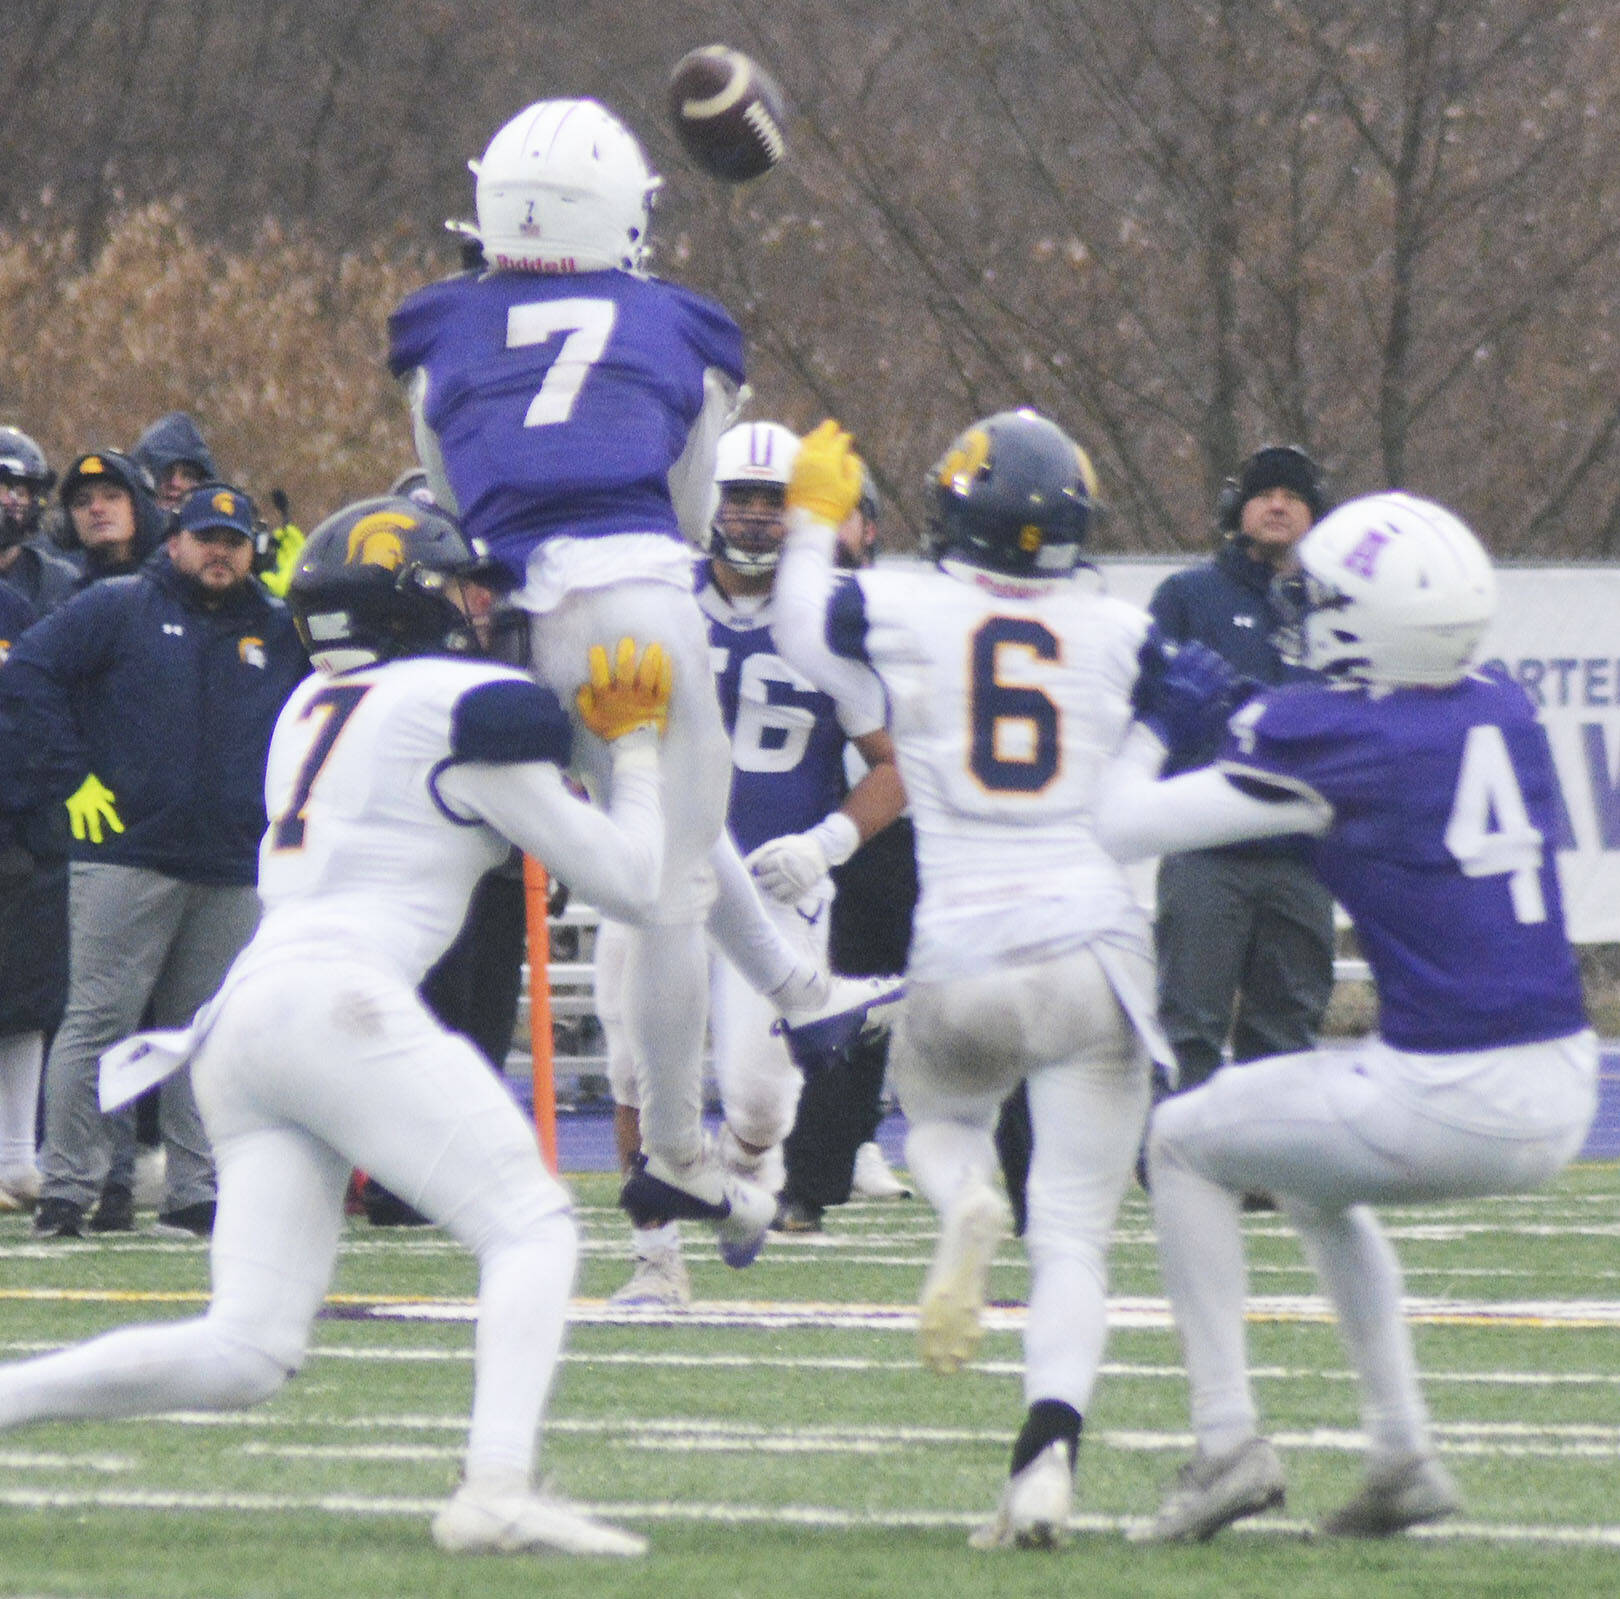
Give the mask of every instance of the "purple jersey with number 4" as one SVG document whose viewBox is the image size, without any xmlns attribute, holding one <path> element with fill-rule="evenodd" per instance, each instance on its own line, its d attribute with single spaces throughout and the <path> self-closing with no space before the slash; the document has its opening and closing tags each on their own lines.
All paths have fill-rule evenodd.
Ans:
<svg viewBox="0 0 1620 1599">
<path fill-rule="evenodd" d="M 1548 741 L 1524 692 L 1503 674 L 1487 668 L 1448 688 L 1356 689 L 1301 686 L 1272 690 L 1237 715 L 1218 765 L 1230 775 L 1282 780 L 1283 787 L 1317 793 L 1334 808 L 1333 827 L 1311 844 L 1316 870 L 1349 914 L 1375 980 L 1381 1007 L 1380 1035 L 1396 1048 L 1429 1054 L 1478 1050 L 1563 1037 L 1587 1026 L 1576 960 L 1566 935 L 1551 839 L 1557 836 L 1557 788 Z"/>
<path fill-rule="evenodd" d="M 681 286 L 616 270 L 554 276 L 515 272 L 462 275 L 421 289 L 404 301 L 389 319 L 389 370 L 402 379 L 420 367 L 428 376 L 423 412 L 438 441 L 465 532 L 482 539 L 519 580 L 534 546 L 550 535 L 596 536 L 629 532 L 680 534 L 667 480 L 704 405 L 706 370 L 714 368 L 738 386 L 743 380 L 743 339 L 735 323 L 719 305 Z"/>
</svg>

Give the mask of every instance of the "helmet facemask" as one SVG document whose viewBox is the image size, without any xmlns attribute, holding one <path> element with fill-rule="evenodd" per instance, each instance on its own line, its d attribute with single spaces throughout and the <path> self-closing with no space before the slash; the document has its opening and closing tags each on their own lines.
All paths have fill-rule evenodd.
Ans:
<svg viewBox="0 0 1620 1599">
<path fill-rule="evenodd" d="M 786 534 L 785 511 L 785 487 L 777 483 L 743 481 L 720 484 L 720 502 L 711 525 L 710 551 L 713 558 L 740 573 L 759 577 L 774 571 L 778 564 Z"/>
<path fill-rule="evenodd" d="M 27 540 L 38 530 L 44 507 L 45 487 L 35 480 L 18 476 L 0 467 L 0 549 L 9 549 Z"/>
</svg>

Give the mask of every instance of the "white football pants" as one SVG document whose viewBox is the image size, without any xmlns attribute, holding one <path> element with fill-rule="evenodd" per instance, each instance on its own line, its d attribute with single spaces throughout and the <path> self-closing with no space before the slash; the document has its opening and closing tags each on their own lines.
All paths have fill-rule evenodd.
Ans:
<svg viewBox="0 0 1620 1599">
<path fill-rule="evenodd" d="M 993 1131 L 1001 1101 L 1027 1077 L 1033 1135 L 1026 1242 L 1032 1273 L 1025 1341 L 1025 1401 L 1060 1400 L 1085 1413 L 1106 1340 L 1106 1259 L 1114 1218 L 1139 1152 L 1150 1096 L 1149 1058 L 1095 955 L 1084 950 L 1053 960 L 939 984 L 911 984 L 901 1005 L 890 1050 L 890 1078 L 909 1123 L 906 1163 L 926 1197 L 942 1213 L 965 1184 L 996 1179 Z"/>
<path fill-rule="evenodd" d="M 783 1040 L 771 1030 L 780 1013 L 770 999 L 761 994 L 758 983 L 742 973 L 717 950 L 711 950 L 710 1031 L 716 1076 L 727 1123 L 743 1142 L 765 1149 L 781 1141 L 791 1129 L 803 1078 Z M 597 931 L 594 959 L 594 1005 L 605 1039 L 610 1087 L 616 1104 L 640 1109 L 645 1087 L 623 1017 L 624 968 L 629 932 L 622 925 L 604 921 Z M 825 965 L 832 886 L 829 880 L 793 907 L 765 900 L 765 914 L 805 965 L 818 970 Z"/>
<path fill-rule="evenodd" d="M 710 856 L 724 824 L 731 776 L 730 751 L 714 687 L 705 619 L 691 592 L 662 580 L 620 581 L 604 586 L 573 589 L 531 622 L 534 671 L 558 696 L 575 721 L 574 766 L 595 795 L 605 790 L 611 762 L 607 746 L 580 724 L 575 703 L 576 690 L 586 681 L 589 646 L 602 645 L 612 660 L 619 638 L 631 636 L 641 648 L 654 641 L 662 643 L 672 663 L 674 685 L 668 723 L 660 748 L 666 833 L 665 867 L 658 901 L 628 938 L 624 968 L 624 1015 L 634 1053 L 647 1077 L 642 1109 L 642 1145 L 677 1167 L 701 1153 L 702 1064 L 707 1005 L 708 965 L 704 923 L 716 890 Z"/>
<path fill-rule="evenodd" d="M 1398 1262 L 1368 1206 L 1537 1189 L 1556 1175 L 1580 1149 L 1596 1107 L 1597 1050 L 1592 1034 L 1454 1057 L 1405 1055 L 1373 1039 L 1352 1049 L 1303 1053 L 1221 1070 L 1200 1089 L 1162 1102 L 1154 1114 L 1149 1144 L 1150 1181 L 1162 1269 L 1189 1372 L 1193 1425 L 1204 1450 L 1222 1454 L 1254 1434 L 1259 1421 L 1247 1373 L 1243 1314 L 1247 1275 L 1240 1226 L 1241 1194 L 1268 1191 L 1281 1202 L 1336 1310 L 1340 1331 L 1361 1386 L 1364 1430 L 1374 1458 L 1408 1455 L 1431 1447 L 1410 1336 L 1401 1316 L 1402 1279 Z"/>
<path fill-rule="evenodd" d="M 479 1259 L 480 1280 L 468 1470 L 532 1470 L 542 1415 L 560 1349 L 578 1249 L 567 1193 L 544 1169 L 534 1131 L 470 1044 L 440 1027 L 398 975 L 358 964 L 346 949 L 318 950 L 266 961 L 237 978 L 192 1067 L 195 1092 L 218 1160 L 218 1207 L 211 1247 L 213 1299 L 200 1320 L 120 1330 L 73 1349 L 0 1368 L 0 1427 L 48 1418 L 104 1417 L 193 1408 L 231 1409 L 264 1400 L 300 1367 L 336 1261 L 349 1170 L 357 1165 L 453 1234 Z"/>
</svg>

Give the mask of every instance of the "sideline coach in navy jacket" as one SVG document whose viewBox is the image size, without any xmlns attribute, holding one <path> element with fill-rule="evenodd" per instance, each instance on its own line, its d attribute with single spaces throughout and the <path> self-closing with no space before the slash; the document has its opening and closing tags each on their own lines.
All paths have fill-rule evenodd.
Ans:
<svg viewBox="0 0 1620 1599">
<path fill-rule="evenodd" d="M 33 1225 L 38 1236 L 76 1236 L 107 1172 L 108 1142 L 97 1100 L 98 1055 L 139 1026 L 150 1001 L 154 1026 L 184 1026 L 213 991 L 257 924 L 257 849 L 265 827 L 263 780 L 269 738 L 282 705 L 308 668 L 288 611 L 252 577 L 258 523 L 251 499 L 228 485 L 209 482 L 183 500 L 166 543 L 133 574 L 89 587 L 22 636 L 0 674 L 0 810 L 37 813 L 65 802 L 70 822 L 70 980 L 67 1010 L 46 1064 L 41 1196 Z M 160 1111 L 169 1164 L 159 1230 L 207 1234 L 213 1217 L 213 1164 L 184 1072 L 166 1084 Z"/>
</svg>

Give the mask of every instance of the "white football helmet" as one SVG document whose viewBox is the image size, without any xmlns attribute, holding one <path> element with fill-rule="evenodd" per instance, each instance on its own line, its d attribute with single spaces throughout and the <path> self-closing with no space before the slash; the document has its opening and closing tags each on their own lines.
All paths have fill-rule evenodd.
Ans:
<svg viewBox="0 0 1620 1599">
<path fill-rule="evenodd" d="M 783 510 L 786 489 L 801 442 L 789 428 L 774 422 L 758 421 L 737 424 L 718 440 L 714 480 L 718 493 L 710 529 L 709 554 L 737 571 L 757 575 L 776 568 L 786 531 Z M 740 505 L 729 490 L 763 487 L 774 492 L 771 505 Z"/>
<path fill-rule="evenodd" d="M 545 272 L 573 272 L 613 268 L 636 269 L 647 248 L 653 195 L 663 181 L 653 172 L 634 136 L 599 103 L 588 100 L 544 100 L 527 107 L 497 132 L 481 160 L 468 163 L 475 176 L 478 233 L 489 267 Z"/>
<path fill-rule="evenodd" d="M 1473 533 L 1455 515 L 1437 504 L 1404 493 L 1388 492 L 1350 500 L 1319 521 L 1297 547 L 1303 578 L 1279 578 L 1273 589 L 1283 613 L 1291 612 L 1299 637 L 1292 647 L 1280 640 L 1291 657 L 1330 676 L 1383 685 L 1444 686 L 1460 680 L 1474 666 L 1480 641 L 1496 610 L 1497 586 L 1491 560 Z"/>
</svg>

